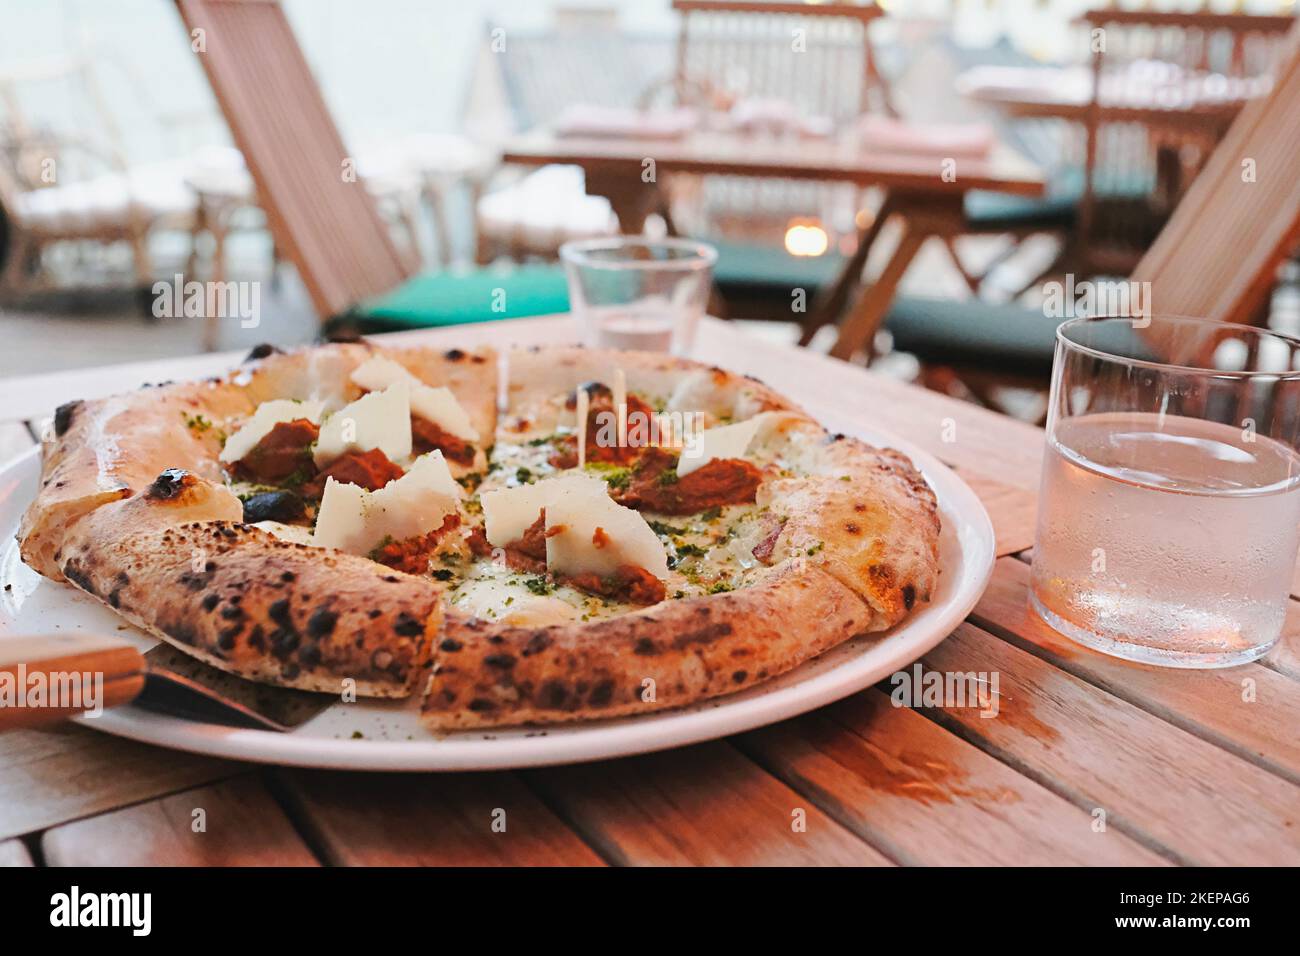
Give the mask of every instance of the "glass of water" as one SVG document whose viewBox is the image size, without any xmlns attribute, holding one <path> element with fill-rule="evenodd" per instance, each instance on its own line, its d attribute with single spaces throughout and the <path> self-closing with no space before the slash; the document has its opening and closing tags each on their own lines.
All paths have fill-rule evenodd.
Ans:
<svg viewBox="0 0 1300 956">
<path fill-rule="evenodd" d="M 682 356 L 689 351 L 710 295 L 716 251 L 704 243 L 675 238 L 613 237 L 566 242 L 559 252 L 566 269 L 571 305 L 586 345 L 593 347 L 671 352 Z"/>
<path fill-rule="evenodd" d="M 1245 663 L 1264 655 L 1280 636 L 1296 569 L 1300 500 L 1300 339 L 1260 329 L 1184 317 L 1073 319 L 1058 328 L 1030 594 L 1031 606 L 1054 629 L 1091 648 L 1140 663 L 1206 669 Z"/>
</svg>

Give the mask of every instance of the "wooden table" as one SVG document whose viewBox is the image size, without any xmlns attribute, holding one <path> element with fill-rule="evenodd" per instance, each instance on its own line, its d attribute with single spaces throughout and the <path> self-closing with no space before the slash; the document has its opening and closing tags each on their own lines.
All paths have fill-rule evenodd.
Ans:
<svg viewBox="0 0 1300 956">
<path fill-rule="evenodd" d="M 749 372 L 813 405 L 839 408 L 904 435 L 958 469 L 986 504 L 996 528 L 999 558 L 990 588 L 968 620 L 922 660 L 927 669 L 1000 673 L 1000 711 L 990 720 L 974 709 L 893 707 L 886 686 L 870 689 L 809 715 L 729 739 L 664 753 L 582 766 L 502 773 L 381 775 L 260 768 L 151 748 L 75 726 L 0 735 L 0 863 L 237 864 L 1033 864 L 1294 863 L 1300 855 L 1300 603 L 1280 645 L 1262 662 L 1224 671 L 1167 671 L 1113 660 L 1069 643 L 1032 618 L 1025 603 L 1042 435 L 1035 427 L 817 355 L 752 339 L 711 319 L 702 328 L 697 355 Z M 0 382 L 0 450 L 18 454 L 55 404 L 155 380 L 213 373 L 242 357 L 226 354 Z M 389 339 L 467 345 L 565 341 L 573 332 L 567 318 L 552 318 L 396 335 Z M 190 822 L 197 807 L 206 811 L 206 833 L 194 833 Z M 507 832 L 493 832 L 494 810 L 507 811 Z"/>
<path fill-rule="evenodd" d="M 875 281 L 857 300 L 842 324 L 832 355 L 846 359 L 863 350 L 870 352 L 872 337 L 882 323 L 905 272 L 928 237 L 950 239 L 965 230 L 964 196 L 971 190 L 988 190 L 1026 196 L 1042 196 L 1046 184 L 1041 170 L 1002 143 L 982 158 L 880 152 L 852 135 L 823 140 L 700 131 L 680 139 L 657 140 L 563 137 L 542 129 L 516 138 L 503 149 L 503 162 L 532 166 L 567 164 L 583 167 L 587 193 L 607 197 L 625 234 L 640 234 L 648 214 L 667 207 L 659 188 L 660 177 L 671 173 L 732 175 L 840 182 L 881 189 L 885 195 L 879 211 L 860 231 L 858 245 L 831 287 L 825 291 L 804 319 L 802 341 L 807 343 L 821 326 L 837 322 L 860 280 L 871 249 L 887 221 L 896 217 L 902 225 L 895 248 Z"/>
</svg>

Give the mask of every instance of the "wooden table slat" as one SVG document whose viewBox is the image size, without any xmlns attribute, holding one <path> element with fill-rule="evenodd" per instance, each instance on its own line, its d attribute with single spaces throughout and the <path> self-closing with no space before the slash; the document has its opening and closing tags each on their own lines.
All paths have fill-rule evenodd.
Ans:
<svg viewBox="0 0 1300 956">
<path fill-rule="evenodd" d="M 1081 679 L 971 624 L 965 624 L 923 658 L 925 668 L 952 673 L 983 672 L 999 674 L 999 710 L 995 719 L 984 718 L 973 708 L 949 707 L 922 711 L 992 754 L 1088 811 L 1104 810 L 1108 822 L 1177 861 L 1201 864 L 1288 864 L 1300 857 L 1300 788 Z"/>
<path fill-rule="evenodd" d="M 892 865 L 891 861 L 728 745 L 719 741 L 677 751 L 615 761 L 530 772 L 526 779 L 604 858 L 622 865 L 796 865 Z"/>
<path fill-rule="evenodd" d="M 26 847 L 20 840 L 12 839 L 0 842 L 0 868 L 32 867 L 34 863 Z"/>
<path fill-rule="evenodd" d="M 907 707 L 895 707 L 886 694 L 873 688 L 819 712 L 748 733 L 739 739 L 738 746 L 801 793 L 807 793 L 834 818 L 906 865 L 1163 865 L 1166 861 L 1113 828 L 1097 833 L 1090 815 Z"/>
<path fill-rule="evenodd" d="M 255 774 L 247 774 L 204 787 L 192 789 L 56 827 L 44 832 L 41 842 L 45 861 L 53 866 L 315 866 L 319 863 Z"/>
<path fill-rule="evenodd" d="M 1034 545 L 1036 527 L 1037 494 L 1026 489 L 1014 487 L 959 467 L 957 472 L 975 493 L 988 512 L 995 534 L 997 555 L 1001 557 L 1016 554 Z"/>
<path fill-rule="evenodd" d="M 340 865 L 507 866 L 600 866 L 604 862 L 512 773 L 433 774 L 423 775 L 361 774 L 286 770 L 278 778 L 299 826 L 311 835 L 313 844 L 327 862 Z"/>
<path fill-rule="evenodd" d="M 0 737 L 0 839 L 27 833 L 234 775 L 244 768 L 239 764 L 145 745 L 69 723 L 49 729 L 12 731 Z"/>
</svg>

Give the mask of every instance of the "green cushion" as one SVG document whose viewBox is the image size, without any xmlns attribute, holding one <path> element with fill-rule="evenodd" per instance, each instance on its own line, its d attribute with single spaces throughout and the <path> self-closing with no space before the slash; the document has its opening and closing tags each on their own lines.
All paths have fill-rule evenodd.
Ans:
<svg viewBox="0 0 1300 956">
<path fill-rule="evenodd" d="M 966 196 L 964 202 L 965 215 L 970 226 L 978 230 L 998 228 L 1069 228 L 1075 220 L 1078 204 L 1078 196 L 1055 196 L 1036 198 L 976 190 L 971 190 Z"/>
<path fill-rule="evenodd" d="M 885 321 L 885 327 L 893 337 L 895 348 L 915 355 L 926 362 L 1045 376 L 1050 373 L 1055 350 L 1055 330 L 1065 319 L 1045 315 L 1041 309 L 1031 309 L 1015 304 L 993 304 L 977 300 L 963 301 L 903 296 L 896 299 Z M 1116 325 L 1108 329 L 1107 350 L 1147 358 L 1150 352 L 1129 326 Z"/>
<path fill-rule="evenodd" d="M 1049 179 L 1046 196 L 1035 198 L 976 190 L 968 192 L 963 203 L 969 225 L 978 231 L 987 231 L 999 228 L 1068 228 L 1074 224 L 1078 206 L 1084 191 L 1084 175 L 1081 167 L 1056 171 Z M 1149 173 L 1141 169 L 1133 169 L 1103 178 L 1097 185 L 1097 197 L 1103 201 L 1110 199 L 1133 200 L 1149 197 L 1154 184 Z"/>
<path fill-rule="evenodd" d="M 1045 316 L 1041 310 L 1033 310 L 1014 304 L 1000 305 L 977 301 L 957 301 L 903 296 L 895 301 L 886 319 L 885 327 L 893 336 L 894 348 L 915 354 L 924 361 L 944 364 L 985 367 L 1031 373 L 1050 373 L 1055 344 L 1055 330 L 1062 320 Z"/>
<path fill-rule="evenodd" d="M 725 292 L 730 287 L 764 287 L 772 289 L 814 288 L 832 283 L 843 266 L 844 258 L 831 252 L 818 257 L 798 257 L 790 255 L 781 246 L 744 243 L 709 238 L 705 240 L 719 250 L 714 272 L 715 283 Z"/>
<path fill-rule="evenodd" d="M 566 312 L 569 308 L 566 279 L 562 267 L 555 265 L 525 265 L 507 269 L 493 267 L 420 274 L 390 292 L 363 303 L 340 320 L 365 333 L 452 325 Z"/>
</svg>

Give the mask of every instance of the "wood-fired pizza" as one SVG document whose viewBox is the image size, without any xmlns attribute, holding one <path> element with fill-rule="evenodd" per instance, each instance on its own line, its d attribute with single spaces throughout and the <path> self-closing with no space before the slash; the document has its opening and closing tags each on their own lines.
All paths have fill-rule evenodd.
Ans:
<svg viewBox="0 0 1300 956">
<path fill-rule="evenodd" d="M 550 723 L 637 714 L 699 702 L 762 683 L 856 635 L 887 630 L 930 597 L 937 583 L 939 522 L 934 494 L 906 456 L 828 432 L 787 399 L 752 378 L 665 355 L 558 347 L 498 353 L 348 343 L 284 352 L 264 345 L 226 377 L 62 405 L 43 444 L 42 484 L 18 532 L 24 562 L 93 596 L 130 622 L 214 667 L 258 682 L 319 692 L 395 698 L 419 694 L 424 723 L 433 730 Z"/>
</svg>

